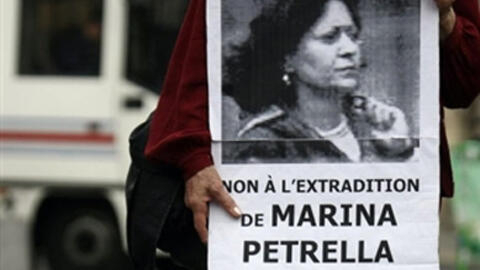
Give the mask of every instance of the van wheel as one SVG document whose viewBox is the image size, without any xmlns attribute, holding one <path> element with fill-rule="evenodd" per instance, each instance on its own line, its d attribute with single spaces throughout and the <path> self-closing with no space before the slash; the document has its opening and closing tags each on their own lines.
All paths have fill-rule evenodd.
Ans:
<svg viewBox="0 0 480 270">
<path fill-rule="evenodd" d="M 77 270 L 98 270 L 119 269 L 122 267 L 118 264 L 124 259 L 118 232 L 113 216 L 103 211 L 95 209 L 80 209 L 77 211 L 61 211 L 50 217 L 46 231 L 45 237 L 47 250 L 46 251 L 48 260 L 53 270 L 64 270 L 68 269 Z"/>
</svg>

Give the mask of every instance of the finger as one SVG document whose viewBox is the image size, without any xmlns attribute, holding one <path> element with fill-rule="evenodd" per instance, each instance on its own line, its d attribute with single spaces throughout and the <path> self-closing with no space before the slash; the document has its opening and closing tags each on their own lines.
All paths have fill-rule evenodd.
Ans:
<svg viewBox="0 0 480 270">
<path fill-rule="evenodd" d="M 367 116 L 368 121 L 373 125 L 376 126 L 379 124 L 379 118 L 378 105 L 374 103 L 370 103 L 368 107 Z"/>
<path fill-rule="evenodd" d="M 377 124 L 376 128 L 381 129 L 383 130 L 384 122 L 385 109 L 384 106 L 378 106 L 376 112 L 376 116 Z"/>
<path fill-rule="evenodd" d="M 391 128 L 393 123 L 391 120 L 392 109 L 389 107 L 384 106 L 380 111 L 381 118 L 380 123 L 380 128 L 383 130 L 387 130 Z"/>
<path fill-rule="evenodd" d="M 437 6 L 441 12 L 445 10 L 450 8 L 455 1 L 453 0 L 435 0 Z"/>
<path fill-rule="evenodd" d="M 387 130 L 391 128 L 393 122 L 391 121 L 391 117 L 390 115 L 393 110 L 394 112 L 394 108 L 388 105 L 378 101 L 372 98 L 369 98 L 369 109 L 370 115 L 369 120 L 372 125 L 377 129 L 382 130 Z"/>
<path fill-rule="evenodd" d="M 394 112 L 390 112 L 389 116 L 389 120 L 391 124 L 392 123 L 393 124 L 397 118 L 396 113 Z"/>
<path fill-rule="evenodd" d="M 196 207 L 193 211 L 194 226 L 199 236 L 201 241 L 206 244 L 208 240 L 207 220 L 208 210 L 206 203 L 204 206 L 200 206 Z"/>
<path fill-rule="evenodd" d="M 397 119 L 401 118 L 402 113 L 401 111 L 397 109 L 392 109 L 394 110 L 389 111 L 387 117 L 388 115 L 388 129 L 390 129 L 396 124 L 397 120 Z"/>
<path fill-rule="evenodd" d="M 223 208 L 233 217 L 237 218 L 241 216 L 241 211 L 232 198 L 225 189 L 222 184 L 217 184 L 212 186 L 210 193 L 213 199 L 220 204 L 222 208 Z"/>
<path fill-rule="evenodd" d="M 366 109 L 366 113 L 367 119 L 370 123 L 374 125 L 378 124 L 378 109 L 380 104 L 373 98 L 370 97 L 366 99 L 366 103 L 365 105 Z"/>
</svg>

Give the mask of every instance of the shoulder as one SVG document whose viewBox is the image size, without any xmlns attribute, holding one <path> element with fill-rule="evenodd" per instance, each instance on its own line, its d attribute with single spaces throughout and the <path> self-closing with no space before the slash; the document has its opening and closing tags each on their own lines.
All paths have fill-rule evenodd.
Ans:
<svg viewBox="0 0 480 270">
<path fill-rule="evenodd" d="M 280 121 L 285 119 L 287 115 L 285 111 L 279 107 L 275 105 L 271 105 L 265 110 L 259 113 L 253 114 L 246 117 L 242 123 L 241 127 L 236 134 L 238 138 L 251 139 L 269 139 L 278 138 L 273 129 L 273 126 Z"/>
<path fill-rule="evenodd" d="M 227 140 L 254 139 L 273 139 L 278 137 L 273 130 L 273 126 L 280 121 L 284 121 L 287 116 L 286 111 L 278 106 L 272 105 L 258 113 L 253 113 L 243 110 L 233 98 L 225 95 L 222 99 L 222 122 L 223 138 Z"/>
</svg>

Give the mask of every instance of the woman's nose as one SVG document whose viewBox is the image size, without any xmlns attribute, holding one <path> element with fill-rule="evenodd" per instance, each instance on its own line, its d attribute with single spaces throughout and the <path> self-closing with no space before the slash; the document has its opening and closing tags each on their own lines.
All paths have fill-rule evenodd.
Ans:
<svg viewBox="0 0 480 270">
<path fill-rule="evenodd" d="M 339 49 L 338 47 L 338 52 L 340 56 L 352 56 L 357 54 L 359 49 L 359 47 L 358 42 L 351 37 L 346 33 L 342 32 L 339 41 L 338 39 L 338 43 Z"/>
</svg>

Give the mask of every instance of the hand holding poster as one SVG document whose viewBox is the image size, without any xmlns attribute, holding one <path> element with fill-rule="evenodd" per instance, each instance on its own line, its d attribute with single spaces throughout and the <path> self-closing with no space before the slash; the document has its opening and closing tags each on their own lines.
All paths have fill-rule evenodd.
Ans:
<svg viewBox="0 0 480 270">
<path fill-rule="evenodd" d="M 221 209 L 211 206 L 209 228 L 209 269 L 310 269 L 318 267 L 325 269 L 438 269 L 437 246 L 438 220 L 438 134 L 437 53 L 438 40 L 434 2 L 414 0 L 399 1 L 361 0 L 274 0 L 252 1 L 208 0 L 207 4 L 209 69 L 210 119 L 215 160 L 225 186 L 245 213 L 240 220 L 232 220 Z"/>
</svg>

